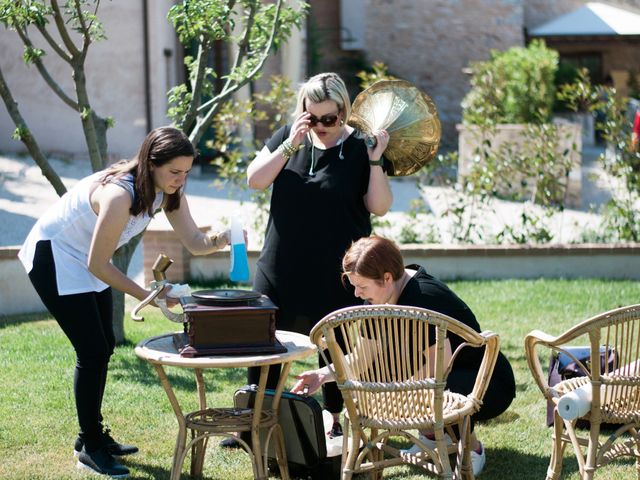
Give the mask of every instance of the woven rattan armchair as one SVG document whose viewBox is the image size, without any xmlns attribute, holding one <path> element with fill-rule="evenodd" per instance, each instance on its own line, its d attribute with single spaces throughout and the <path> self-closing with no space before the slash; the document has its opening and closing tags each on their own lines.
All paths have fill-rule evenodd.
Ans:
<svg viewBox="0 0 640 480">
<path fill-rule="evenodd" d="M 539 331 L 533 331 L 525 337 L 525 349 L 529 367 L 538 386 L 544 395 L 554 406 L 554 421 L 552 435 L 552 452 L 546 479 L 558 479 L 561 473 L 563 452 L 567 444 L 572 444 L 578 463 L 582 479 L 592 479 L 596 469 L 621 456 L 635 457 L 638 474 L 640 479 L 640 436 L 637 431 L 640 424 L 640 327 L 640 305 L 633 305 L 606 312 L 584 321 L 556 338 Z M 539 356 L 547 348 L 557 352 L 564 351 L 586 372 L 590 375 L 565 380 L 551 387 L 541 367 Z M 562 396 L 581 387 L 591 398 L 590 409 L 586 403 L 587 413 L 582 418 L 589 421 L 589 430 L 581 432 L 575 426 L 579 419 L 565 420 L 558 411 L 558 404 Z M 569 345 L 590 345 L 590 356 L 589 365 L 585 365 L 564 349 Z M 602 423 L 620 425 L 615 432 L 602 441 L 599 436 Z M 613 352 L 613 361 L 601 362 L 600 351 Z"/>
<path fill-rule="evenodd" d="M 374 478 L 380 478 L 384 468 L 405 463 L 421 466 L 428 474 L 442 478 L 473 478 L 469 446 L 470 416 L 479 409 L 495 365 L 499 348 L 499 336 L 490 332 L 479 334 L 457 320 L 430 310 L 414 307 L 381 305 L 349 307 L 329 314 L 314 327 L 309 336 L 322 350 L 326 347 L 333 362 L 332 371 L 344 398 L 346 410 L 342 479 L 350 479 L 354 473 L 370 472 Z M 467 396 L 444 389 L 453 360 L 462 348 L 482 348 L 484 352 L 473 391 Z M 420 446 L 422 452 L 415 454 L 403 452 L 388 443 L 389 436 L 401 436 Z M 431 449 L 409 431 L 427 428 L 435 433 L 437 448 Z M 464 340 L 452 355 L 445 355 L 448 336 L 452 332 Z M 455 441 L 449 448 L 444 436 L 445 430 Z M 456 452 L 456 462 L 452 470 L 448 454 Z M 436 355 L 427 354 L 432 342 Z"/>
</svg>

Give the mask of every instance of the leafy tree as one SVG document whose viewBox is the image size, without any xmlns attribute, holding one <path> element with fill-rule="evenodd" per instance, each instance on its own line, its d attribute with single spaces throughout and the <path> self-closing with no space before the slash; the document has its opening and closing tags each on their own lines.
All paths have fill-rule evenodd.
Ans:
<svg viewBox="0 0 640 480">
<path fill-rule="evenodd" d="M 217 176 L 214 185 L 232 185 L 242 189 L 247 189 L 246 174 L 247 168 L 254 152 L 261 150 L 263 146 L 261 140 L 242 134 L 257 126 L 263 126 L 266 131 L 272 132 L 286 124 L 295 106 L 296 93 L 292 88 L 288 79 L 280 76 L 272 76 L 269 81 L 270 87 L 267 92 L 255 92 L 250 100 L 240 101 L 231 99 L 224 103 L 216 115 L 213 125 L 215 134 L 213 140 L 206 142 L 206 147 L 221 153 L 210 162 L 217 167 Z M 258 207 L 253 223 L 254 231 L 263 233 L 266 223 L 271 193 L 270 189 L 251 191 L 251 200 Z"/>
<path fill-rule="evenodd" d="M 258 0 L 186 0 L 171 8 L 168 16 L 174 26 L 182 45 L 196 44 L 196 55 L 185 57 L 185 65 L 189 74 L 188 81 L 171 89 L 168 96 L 172 105 L 168 113 L 177 127 L 188 133 L 193 143 L 198 144 L 222 107 L 238 90 L 259 76 L 266 60 L 272 51 L 280 47 L 290 35 L 293 27 L 299 27 L 307 11 L 306 4 L 301 3 L 299 9 L 285 6 L 284 0 L 268 3 Z M 216 41 L 233 45 L 235 53 L 228 73 L 222 78 L 223 84 L 218 92 L 215 88 L 216 73 L 207 62 Z"/>
<path fill-rule="evenodd" d="M 285 6 L 283 0 L 268 3 L 260 0 L 185 0 L 172 7 L 169 16 L 183 45 L 195 45 L 196 55 L 185 60 L 189 75 L 189 81 L 172 89 L 168 94 L 171 105 L 170 115 L 177 126 L 187 132 L 194 144 L 199 142 L 226 101 L 243 86 L 259 76 L 267 57 L 289 37 L 292 28 L 300 25 L 308 8 L 302 1 L 298 9 Z M 35 67 L 54 95 L 76 112 L 80 118 L 93 172 L 106 167 L 108 150 L 107 131 L 114 119 L 100 116 L 92 107 L 87 85 L 86 61 L 92 43 L 106 39 L 102 25 L 97 16 L 101 0 L 47 0 L 0 0 L 0 22 L 17 34 L 24 44 L 24 59 L 27 64 Z M 0 93 L 10 116 L 16 127 L 13 136 L 23 143 L 59 196 L 67 190 L 38 145 L 35 133 L 29 128 L 5 79 L 0 65 Z M 221 43 L 231 51 L 236 52 L 230 70 L 222 79 L 222 90 L 216 91 L 214 87 L 215 73 L 206 62 L 216 41 Z M 74 84 L 73 93 L 67 92 L 46 67 L 42 60 L 45 54 L 52 54 L 63 60 L 69 67 Z M 124 295 L 114 291 L 114 329 L 118 343 L 124 339 L 123 317 L 124 313 Z M 117 267 L 125 272 L 134 250 L 140 239 L 140 235 L 117 251 L 113 260 Z M 41 34 L 45 44 L 43 48 L 36 47 L 30 36 L 35 30 Z"/>
<path fill-rule="evenodd" d="M 640 214 L 638 210 L 640 203 L 640 152 L 631 149 L 631 135 L 632 121 L 629 114 L 630 103 L 628 98 L 618 95 L 613 87 L 593 86 L 586 70 L 582 70 L 574 83 L 562 86 L 559 95 L 571 108 L 576 109 L 582 106 L 591 112 L 601 111 L 604 119 L 596 125 L 607 145 L 606 152 L 599 157 L 604 169 L 614 180 L 613 196 L 603 208 L 603 230 L 607 234 L 597 239 L 608 241 L 640 241 Z"/>
</svg>

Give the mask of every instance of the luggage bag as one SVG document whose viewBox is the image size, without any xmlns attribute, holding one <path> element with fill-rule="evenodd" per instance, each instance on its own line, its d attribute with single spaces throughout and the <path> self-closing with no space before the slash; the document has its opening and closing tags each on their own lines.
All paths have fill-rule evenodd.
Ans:
<svg viewBox="0 0 640 480">
<path fill-rule="evenodd" d="M 340 478 L 341 468 L 341 455 L 327 457 L 326 436 L 321 405 L 313 397 L 300 395 L 289 392 L 283 392 L 280 403 L 279 414 L 279 420 L 283 433 L 290 477 L 317 480 L 336 480 Z M 253 408 L 257 386 L 251 385 L 237 390 L 234 396 L 234 404 L 236 408 Z M 279 473 L 272 440 L 268 452 L 268 465 L 271 473 Z M 271 408 L 274 390 L 266 389 L 263 408 L 267 409 Z M 250 443 L 250 432 L 241 432 L 241 438 Z"/>
</svg>

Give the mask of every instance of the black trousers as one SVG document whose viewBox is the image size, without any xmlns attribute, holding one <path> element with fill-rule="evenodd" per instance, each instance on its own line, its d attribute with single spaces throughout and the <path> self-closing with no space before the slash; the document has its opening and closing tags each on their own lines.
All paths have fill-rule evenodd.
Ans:
<svg viewBox="0 0 640 480">
<path fill-rule="evenodd" d="M 315 322 L 321 319 L 324 315 L 318 314 L 309 316 L 301 315 L 293 308 L 287 308 L 275 288 L 260 268 L 255 271 L 253 289 L 269 297 L 273 303 L 279 307 L 276 317 L 276 325 L 278 329 L 288 330 L 303 334 L 308 335 Z M 322 386 L 324 408 L 333 413 L 341 413 L 344 404 L 342 395 L 335 382 L 330 382 Z M 269 370 L 267 388 L 276 389 L 281 370 L 281 365 L 272 365 Z M 247 375 L 248 384 L 259 384 L 260 367 L 249 367 Z M 325 366 L 322 356 L 318 355 L 319 367 Z M 342 341 L 341 336 L 338 341 Z"/>
<path fill-rule="evenodd" d="M 59 296 L 57 285 L 55 266 L 50 241 L 39 241 L 36 247 L 32 270 L 28 275 L 45 306 L 56 320 L 71 343 L 76 353 L 76 363 L 73 384 L 77 414 L 80 430 L 80 436 L 84 441 L 88 452 L 97 449 L 100 445 L 100 437 L 103 419 L 101 409 L 106 382 L 109 361 L 115 346 L 115 339 L 113 331 L 112 304 L 112 296 L 110 287 L 103 291 Z"/>
<path fill-rule="evenodd" d="M 506 411 L 511 404 L 516 395 L 516 387 L 515 380 L 512 368 L 509 362 L 502 352 L 500 352 L 480 410 L 471 417 L 471 428 L 472 432 L 476 421 L 482 421 L 495 418 Z M 478 371 L 477 366 L 472 366 L 468 368 L 458 367 L 458 369 L 455 364 L 447 379 L 447 389 L 467 396 L 473 389 Z"/>
</svg>

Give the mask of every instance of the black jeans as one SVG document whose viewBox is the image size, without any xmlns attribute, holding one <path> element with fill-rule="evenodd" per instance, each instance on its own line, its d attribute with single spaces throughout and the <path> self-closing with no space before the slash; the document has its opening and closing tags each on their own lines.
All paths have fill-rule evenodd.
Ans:
<svg viewBox="0 0 640 480">
<path fill-rule="evenodd" d="M 111 288 L 98 292 L 91 292 L 60 296 L 58 292 L 55 266 L 50 241 L 39 241 L 36 247 L 33 264 L 29 277 L 42 301 L 70 341 L 76 353 L 76 363 L 74 375 L 74 394 L 80 430 L 80 436 L 84 441 L 88 452 L 97 449 L 100 445 L 100 436 L 103 418 L 101 412 L 102 401 L 106 384 L 108 365 L 115 346 L 115 339 L 113 331 L 112 304 Z"/>
<path fill-rule="evenodd" d="M 500 352 L 480 410 L 471 417 L 471 429 L 473 432 L 475 422 L 492 419 L 500 415 L 508 409 L 516 395 L 516 387 L 514 374 L 511 366 L 509 362 L 502 352 Z M 467 396 L 473 389 L 478 371 L 478 367 L 456 368 L 455 364 L 447 380 L 447 389 Z"/>
</svg>

